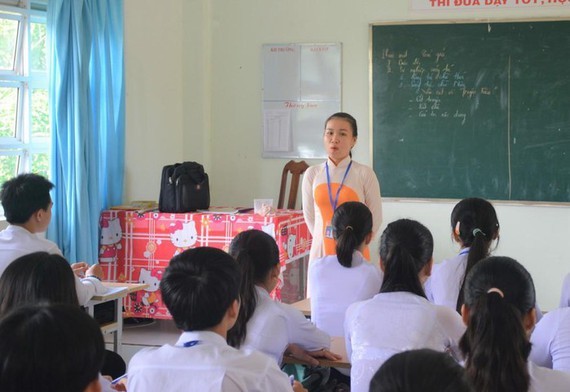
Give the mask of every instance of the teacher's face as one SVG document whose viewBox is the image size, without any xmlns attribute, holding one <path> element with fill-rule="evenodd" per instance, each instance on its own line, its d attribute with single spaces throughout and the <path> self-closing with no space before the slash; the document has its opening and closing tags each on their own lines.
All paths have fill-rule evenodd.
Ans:
<svg viewBox="0 0 570 392">
<path fill-rule="evenodd" d="M 329 158 L 336 164 L 337 164 L 348 156 L 351 150 L 354 146 L 356 142 L 356 138 L 353 134 L 353 130 L 349 122 L 341 118 L 333 118 L 327 122 L 324 134 L 324 145 Z"/>
</svg>

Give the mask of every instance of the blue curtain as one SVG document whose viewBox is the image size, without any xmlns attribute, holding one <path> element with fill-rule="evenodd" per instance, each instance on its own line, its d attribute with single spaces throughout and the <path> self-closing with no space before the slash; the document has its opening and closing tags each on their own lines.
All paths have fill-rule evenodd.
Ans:
<svg viewBox="0 0 570 392">
<path fill-rule="evenodd" d="M 59 245 L 67 259 L 72 262 L 79 261 L 96 262 L 98 257 L 98 221 L 101 210 L 122 203 L 124 161 L 125 127 L 124 73 L 123 54 L 123 0 L 49 0 L 47 18 L 50 64 L 50 83 L 49 87 L 52 133 L 52 180 L 55 185 L 53 196 L 53 217 L 47 236 Z"/>
</svg>

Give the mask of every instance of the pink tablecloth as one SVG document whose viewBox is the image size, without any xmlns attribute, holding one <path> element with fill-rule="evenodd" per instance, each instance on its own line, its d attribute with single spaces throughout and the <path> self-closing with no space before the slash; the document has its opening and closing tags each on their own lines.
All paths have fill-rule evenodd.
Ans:
<svg viewBox="0 0 570 392">
<path fill-rule="evenodd" d="M 285 275 L 280 288 L 276 289 L 274 296 L 281 300 L 281 292 L 295 291 L 296 287 L 285 287 L 295 281 L 287 279 L 287 275 L 302 273 L 286 269 L 286 265 L 309 254 L 311 238 L 300 211 L 281 210 L 273 215 L 263 217 L 252 213 L 239 214 L 187 213 L 180 214 L 151 212 L 140 214 L 135 211 L 115 210 L 102 211 L 100 219 L 101 228 L 99 261 L 103 267 L 106 280 L 121 282 L 143 282 L 149 284 L 149 289 L 134 293 L 125 300 L 125 317 L 171 318 L 162 301 L 159 289 L 159 283 L 164 270 L 173 256 L 186 249 L 202 246 L 211 246 L 227 251 L 232 238 L 239 232 L 253 228 L 265 231 L 275 238 L 279 247 L 281 265 Z M 295 263 L 297 269 L 303 263 Z"/>
</svg>

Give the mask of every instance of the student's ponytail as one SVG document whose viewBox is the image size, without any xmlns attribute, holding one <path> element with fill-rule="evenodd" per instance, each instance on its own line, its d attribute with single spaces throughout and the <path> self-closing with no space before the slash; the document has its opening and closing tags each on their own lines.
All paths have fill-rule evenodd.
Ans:
<svg viewBox="0 0 570 392">
<path fill-rule="evenodd" d="M 228 331 L 227 340 L 228 344 L 234 347 L 239 348 L 245 340 L 247 335 L 247 324 L 254 312 L 257 305 L 256 285 L 264 282 L 270 272 L 279 262 L 279 251 L 275 240 L 269 235 L 259 230 L 249 230 L 240 233 L 232 240 L 229 250 L 229 254 L 234 257 L 241 268 L 242 272 L 242 281 L 240 291 L 240 309 L 235 325 Z"/>
<path fill-rule="evenodd" d="M 530 380 L 527 365 L 527 360 L 531 348 L 523 321 L 524 316 L 533 310 L 535 297 L 534 288 L 530 274 L 515 260 L 505 257 L 490 257 L 477 263 L 467 279 L 465 290 L 465 305 L 469 315 L 466 332 L 461 339 L 459 345 L 466 358 L 466 369 L 475 386 L 477 391 L 489 392 L 494 391 L 519 392 L 528 391 Z"/>
<path fill-rule="evenodd" d="M 463 277 L 456 305 L 457 312 L 460 312 L 464 301 L 463 293 L 465 284 L 465 278 L 474 266 L 481 260 L 490 255 L 490 248 L 493 240 L 498 239 L 499 233 L 499 224 L 495 209 L 488 201 L 478 198 L 467 198 L 459 202 L 454 208 L 451 215 L 451 223 L 452 229 L 465 248 L 470 247 L 465 273 Z"/>
<path fill-rule="evenodd" d="M 240 291 L 240 306 L 237 320 L 234 326 L 227 332 L 227 342 L 231 347 L 239 348 L 245 340 L 247 333 L 247 322 L 252 316 L 257 304 L 257 299 L 256 297 L 253 264 L 247 250 L 242 250 L 233 255 L 239 265 L 241 266 L 242 276 Z"/>
<path fill-rule="evenodd" d="M 339 263 L 343 266 L 349 268 L 352 266 L 352 257 L 354 252 L 365 240 L 367 235 L 371 233 L 373 217 L 369 209 L 365 204 L 358 202 L 346 202 L 339 206 L 335 211 L 333 216 L 332 223 L 336 244 L 336 252 Z"/>
<path fill-rule="evenodd" d="M 432 260 L 433 244 L 433 238 L 428 229 L 417 221 L 402 219 L 389 224 L 381 236 L 380 253 L 381 262 L 384 268 L 384 277 L 380 292 L 386 292 L 405 291 L 413 293 L 419 296 L 426 297 L 419 275 L 422 269 Z"/>
</svg>

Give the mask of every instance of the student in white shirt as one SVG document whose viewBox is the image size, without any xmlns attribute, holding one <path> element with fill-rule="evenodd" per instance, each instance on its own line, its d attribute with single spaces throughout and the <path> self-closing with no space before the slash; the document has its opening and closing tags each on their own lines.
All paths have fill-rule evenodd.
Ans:
<svg viewBox="0 0 570 392">
<path fill-rule="evenodd" d="M 225 392 L 306 391 L 298 381 L 292 386 L 286 374 L 282 372 L 272 359 L 258 352 L 238 350 L 229 346 L 226 342 L 227 331 L 235 325 L 240 306 L 239 296 L 240 278 L 239 268 L 231 256 L 221 250 L 207 247 L 188 249 L 174 257 L 167 268 L 160 283 L 162 297 L 178 328 L 184 331 L 175 345 L 165 345 L 159 348 L 150 348 L 139 351 L 129 362 L 127 390 L 137 392 L 153 392 L 158 391 L 181 392 L 192 391 Z"/>
<path fill-rule="evenodd" d="M 311 319 L 316 326 L 332 336 L 344 336 L 344 321 L 346 310 L 352 303 L 368 299 L 379 293 L 382 280 L 382 273 L 377 266 L 368 262 L 362 255 L 362 249 L 370 243 L 372 236 L 373 217 L 368 207 L 360 202 L 346 202 L 338 207 L 334 213 L 332 223 L 336 245 L 336 255 L 327 256 L 313 261 L 309 266 L 308 276 L 313 285 L 311 298 Z"/>
<path fill-rule="evenodd" d="M 447 353 L 438 352 L 430 349 L 415 349 L 396 354 L 386 361 L 375 374 L 370 383 L 370 392 L 475 392 L 475 391 L 463 368 Z"/>
<path fill-rule="evenodd" d="M 42 251 L 62 256 L 62 253 L 55 243 L 54 243 L 37 235 L 46 231 L 51 219 L 52 202 L 49 192 L 53 188 L 53 184 L 42 176 L 35 174 L 22 174 L 5 182 L 1 187 L 0 197 L 6 219 L 10 223 L 8 227 L 0 232 L 0 276 L 9 264 L 21 256 L 35 252 Z M 93 295 L 106 293 L 106 289 L 101 283 L 103 272 L 99 264 L 89 267 L 84 262 L 71 264 L 76 276 L 75 281 L 78 298 L 81 305 L 85 305 Z M 85 275 L 82 279 L 78 277 Z"/>
<path fill-rule="evenodd" d="M 468 328 L 460 342 L 460 349 L 466 357 L 465 367 L 477 391 L 527 392 L 559 392 L 568 391 L 570 387 L 570 375 L 565 373 L 538 367 L 528 360 L 531 347 L 529 336 L 536 323 L 535 290 L 532 278 L 526 269 L 516 261 L 507 257 L 489 257 L 478 262 L 467 277 L 465 285 L 465 301 L 462 307 L 462 317 Z"/>
<path fill-rule="evenodd" d="M 317 328 L 298 310 L 291 306 L 271 299 L 270 293 L 276 286 L 279 280 L 280 270 L 278 246 L 272 236 L 259 230 L 248 230 L 238 234 L 231 242 L 229 252 L 236 260 L 242 271 L 243 280 L 240 293 L 241 305 L 240 313 L 235 326 L 228 332 L 228 343 L 234 347 L 243 347 L 258 350 L 272 357 L 279 365 L 284 354 L 301 357 L 313 364 L 319 364 L 315 357 L 323 357 L 334 360 L 340 358 L 328 351 L 330 344 L 330 339 L 329 335 Z"/>
<path fill-rule="evenodd" d="M 384 272 L 384 276 L 380 292 L 371 299 L 353 304 L 347 310 L 345 322 L 347 353 L 351 361 L 351 392 L 368 391 L 371 378 L 381 365 L 394 354 L 406 350 L 417 348 L 429 348 L 439 351 L 453 351 L 465 329 L 460 317 L 454 310 L 431 303 L 426 299 L 422 284 L 430 275 L 433 262 L 433 239 L 429 230 L 417 221 L 402 219 L 389 224 L 381 236 L 380 255 L 380 265 Z"/>
<path fill-rule="evenodd" d="M 436 304 L 445 306 L 455 309 L 459 314 L 463 300 L 463 289 L 466 276 L 476 263 L 490 254 L 491 246 L 499 237 L 499 223 L 495 209 L 488 201 L 478 198 L 468 198 L 460 201 L 453 209 L 451 215 L 451 225 L 453 238 L 460 246 L 460 252 L 458 256 L 444 261 L 434 266 L 433 272 L 425 287 L 427 298 Z"/>
<path fill-rule="evenodd" d="M 570 307 L 570 274 L 567 274 L 563 282 L 562 286 L 560 302 L 559 307 Z"/>
<path fill-rule="evenodd" d="M 553 310 L 545 314 L 543 318 L 538 322 L 531 336 L 532 350 L 529 358 L 534 363 L 541 366 L 570 373 L 570 308 L 566 307 Z"/>
<path fill-rule="evenodd" d="M 69 264 L 62 256 L 45 252 L 35 252 L 20 257 L 11 263 L 0 277 L 0 318 L 4 317 L 7 313 L 19 307 L 40 304 L 67 304 L 80 308 L 76 291 L 75 276 Z M 103 365 L 101 369 L 102 374 L 112 379 L 119 377 L 125 373 L 126 365 L 123 359 L 117 353 L 105 350 Z M 101 376 L 101 382 L 104 392 L 112 390 L 110 382 Z"/>
<path fill-rule="evenodd" d="M 104 342 L 99 325 L 86 313 L 76 306 L 60 304 L 29 305 L 16 308 L 0 319 L 0 389 L 4 392 L 101 392 L 99 375 L 104 355 Z"/>
</svg>

